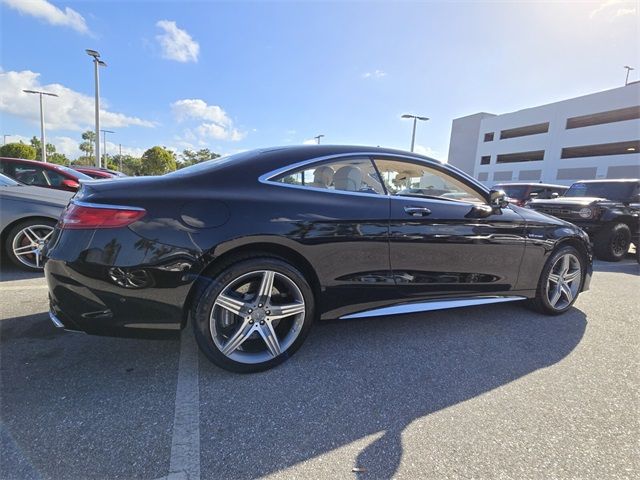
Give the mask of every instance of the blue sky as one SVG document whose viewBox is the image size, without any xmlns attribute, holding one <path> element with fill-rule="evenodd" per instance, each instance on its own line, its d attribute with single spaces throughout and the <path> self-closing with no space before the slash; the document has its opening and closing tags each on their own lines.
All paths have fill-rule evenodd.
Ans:
<svg viewBox="0 0 640 480">
<path fill-rule="evenodd" d="M 110 154 L 119 142 L 125 151 L 137 154 L 158 143 L 177 150 L 206 147 L 223 154 L 263 146 L 302 143 L 321 133 L 326 143 L 378 145 L 408 149 L 411 123 L 400 119 L 401 113 L 415 113 L 432 118 L 418 127 L 418 150 L 446 160 L 452 118 L 483 111 L 502 113 L 623 85 L 626 65 L 640 67 L 638 6 L 635 2 L 604 0 L 589 2 L 264 2 L 92 1 L 1 0 L 2 54 L 0 61 L 0 135 L 10 134 L 9 141 L 39 135 L 38 97 L 21 93 L 22 88 L 47 88 L 61 97 L 46 100 L 48 139 L 74 158 L 82 130 L 93 129 L 93 70 L 85 48 L 98 49 L 109 66 L 101 71 L 102 127 L 117 132 L 108 138 Z M 638 79 L 638 69 L 630 77 Z"/>
</svg>

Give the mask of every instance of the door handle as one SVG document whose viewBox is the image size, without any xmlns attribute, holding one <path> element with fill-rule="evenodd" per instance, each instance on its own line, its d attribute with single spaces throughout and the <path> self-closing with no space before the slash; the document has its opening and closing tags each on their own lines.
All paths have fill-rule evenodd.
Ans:
<svg viewBox="0 0 640 480">
<path fill-rule="evenodd" d="M 412 216 L 426 216 L 432 213 L 430 209 L 425 207 L 409 206 L 405 206 L 404 211 L 408 214 Z"/>
</svg>

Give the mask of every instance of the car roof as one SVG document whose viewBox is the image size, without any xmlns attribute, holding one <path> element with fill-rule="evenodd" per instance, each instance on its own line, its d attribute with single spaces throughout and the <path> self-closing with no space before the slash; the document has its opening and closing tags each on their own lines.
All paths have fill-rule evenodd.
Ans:
<svg viewBox="0 0 640 480">
<path fill-rule="evenodd" d="M 586 180 L 580 180 L 573 183 L 614 183 L 612 182 L 621 183 L 625 183 L 640 182 L 640 179 L 636 178 L 630 178 L 626 179 L 608 179 Z"/>
<path fill-rule="evenodd" d="M 43 166 L 46 168 L 57 168 L 58 166 L 57 164 L 35 160 L 16 158 L 4 157 L 0 157 L 0 160 L 4 161 L 8 161 L 22 163 L 29 165 L 35 165 Z"/>
</svg>

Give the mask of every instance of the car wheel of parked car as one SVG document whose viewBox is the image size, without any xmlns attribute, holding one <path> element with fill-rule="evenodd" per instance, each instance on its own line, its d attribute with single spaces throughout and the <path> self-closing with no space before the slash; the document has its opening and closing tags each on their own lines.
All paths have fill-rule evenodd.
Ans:
<svg viewBox="0 0 640 480">
<path fill-rule="evenodd" d="M 595 235 L 594 240 L 594 251 L 598 258 L 603 260 L 616 262 L 622 260 L 626 255 L 629 249 L 631 241 L 631 232 L 628 226 L 623 223 L 619 223 L 606 227 Z"/>
<path fill-rule="evenodd" d="M 55 221 L 46 219 L 35 219 L 23 221 L 19 223 L 10 230 L 6 236 L 5 247 L 8 257 L 15 265 L 24 269 L 35 271 L 40 271 L 43 269 L 42 256 L 42 249 L 54 231 Z"/>
<path fill-rule="evenodd" d="M 561 248 L 552 254 L 546 263 L 542 271 L 539 282 L 536 297 L 530 301 L 530 305 L 539 312 L 550 315 L 558 315 L 568 310 L 574 303 L 580 291 L 584 272 L 582 257 L 574 247 L 567 246 Z"/>
<path fill-rule="evenodd" d="M 225 369 L 237 372 L 255 372 L 268 369 L 284 361 L 298 349 L 307 335 L 313 321 L 314 311 L 314 301 L 312 289 L 302 274 L 290 264 L 278 258 L 259 257 L 242 260 L 232 264 L 222 270 L 204 286 L 201 294 L 192 311 L 192 320 L 197 341 L 201 349 L 212 362 Z"/>
</svg>

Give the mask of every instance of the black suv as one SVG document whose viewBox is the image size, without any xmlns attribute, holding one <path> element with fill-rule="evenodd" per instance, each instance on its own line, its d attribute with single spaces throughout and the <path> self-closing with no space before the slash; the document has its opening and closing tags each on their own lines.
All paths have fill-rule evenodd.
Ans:
<svg viewBox="0 0 640 480">
<path fill-rule="evenodd" d="M 632 241 L 639 248 L 638 241 L 640 237 L 639 217 L 640 213 L 640 179 L 622 179 L 620 180 L 592 180 L 575 182 L 561 197 L 550 199 L 533 199 L 526 207 L 552 215 L 577 225 L 588 233 L 593 243 L 594 251 L 599 258 L 610 261 L 619 261 L 625 257 Z"/>
</svg>

